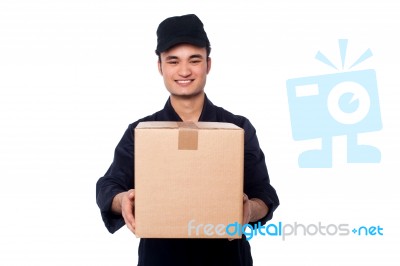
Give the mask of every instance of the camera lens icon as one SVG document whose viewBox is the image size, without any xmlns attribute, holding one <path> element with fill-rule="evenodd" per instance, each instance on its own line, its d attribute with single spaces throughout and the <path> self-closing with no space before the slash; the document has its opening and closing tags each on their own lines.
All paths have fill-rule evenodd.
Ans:
<svg viewBox="0 0 400 266">
<path fill-rule="evenodd" d="M 327 104 L 328 110 L 330 114 L 337 122 L 350 125 L 355 124 L 363 120 L 367 116 L 370 109 L 371 104 L 369 95 L 365 88 L 358 83 L 349 81 L 345 82 L 342 82 L 336 85 L 330 92 L 328 96 Z"/>
</svg>

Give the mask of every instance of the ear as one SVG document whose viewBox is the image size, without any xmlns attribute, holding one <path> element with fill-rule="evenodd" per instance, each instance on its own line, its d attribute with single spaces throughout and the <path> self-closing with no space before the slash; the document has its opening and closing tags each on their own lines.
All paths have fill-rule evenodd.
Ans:
<svg viewBox="0 0 400 266">
<path fill-rule="evenodd" d="M 207 60 L 207 75 L 210 71 L 211 67 L 211 61 L 212 61 L 210 57 L 208 57 Z"/>
<path fill-rule="evenodd" d="M 158 70 L 161 76 L 162 74 L 163 76 L 162 70 L 161 61 L 159 60 L 157 60 Z"/>
</svg>

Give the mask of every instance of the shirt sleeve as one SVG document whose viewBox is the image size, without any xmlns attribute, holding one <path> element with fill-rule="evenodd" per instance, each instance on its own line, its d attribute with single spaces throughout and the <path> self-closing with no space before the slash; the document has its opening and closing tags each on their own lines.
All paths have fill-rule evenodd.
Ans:
<svg viewBox="0 0 400 266">
<path fill-rule="evenodd" d="M 246 118 L 243 128 L 245 131 L 245 144 L 244 167 L 244 191 L 250 199 L 253 198 L 257 198 L 263 201 L 269 208 L 267 215 L 255 223 L 261 222 L 261 224 L 265 224 L 268 220 L 272 219 L 273 213 L 279 205 L 279 200 L 275 189 L 271 186 L 264 155 L 259 145 L 258 139 L 256 135 L 256 130 Z"/>
<path fill-rule="evenodd" d="M 113 233 L 119 229 L 125 224 L 122 215 L 114 214 L 111 210 L 112 199 L 119 193 L 134 188 L 134 132 L 134 125 L 131 124 L 125 132 L 122 138 L 116 147 L 113 161 L 110 167 L 103 177 L 99 178 L 96 185 L 96 200 L 100 210 L 102 218 L 106 227 L 110 233 Z"/>
</svg>

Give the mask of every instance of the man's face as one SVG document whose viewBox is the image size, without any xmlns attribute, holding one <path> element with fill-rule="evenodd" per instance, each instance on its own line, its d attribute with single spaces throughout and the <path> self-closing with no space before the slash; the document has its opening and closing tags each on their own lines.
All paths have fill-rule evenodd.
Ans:
<svg viewBox="0 0 400 266">
<path fill-rule="evenodd" d="M 160 54 L 161 62 L 158 63 L 159 72 L 163 77 L 165 86 L 172 96 L 175 96 L 189 98 L 203 93 L 206 82 L 206 77 L 210 70 L 211 64 L 211 59 L 207 57 L 206 49 L 197 47 L 189 44 L 180 44 Z"/>
</svg>

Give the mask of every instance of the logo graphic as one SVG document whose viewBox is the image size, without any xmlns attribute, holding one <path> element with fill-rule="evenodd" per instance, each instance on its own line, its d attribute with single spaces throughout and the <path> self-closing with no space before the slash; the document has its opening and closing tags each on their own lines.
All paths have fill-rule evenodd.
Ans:
<svg viewBox="0 0 400 266">
<path fill-rule="evenodd" d="M 349 71 L 354 67 L 372 56 L 371 50 L 367 49 L 356 61 L 347 68 L 347 72 L 297 78 L 287 80 L 287 91 L 293 138 L 299 140 L 321 139 L 321 150 L 308 150 L 299 155 L 298 162 L 300 168 L 332 168 L 332 140 L 333 136 L 347 135 L 347 163 L 379 163 L 381 159 L 380 149 L 369 145 L 359 145 L 356 134 L 381 130 L 382 126 L 375 69 Z M 340 39 L 339 44 L 342 67 L 342 71 L 346 64 L 347 39 Z M 318 51 L 315 58 L 325 64 L 339 70 L 325 55 Z"/>
<path fill-rule="evenodd" d="M 195 237 L 199 236 L 200 232 L 204 232 L 207 236 L 211 236 L 215 235 L 224 236 L 226 235 L 231 237 L 244 235 L 249 242 L 253 237 L 258 236 L 279 237 L 284 241 L 290 237 L 297 236 L 323 236 L 327 237 L 342 236 L 370 236 L 375 237 L 384 235 L 383 230 L 384 228 L 379 225 L 375 226 L 365 226 L 365 225 L 353 227 L 346 223 L 338 224 L 325 224 L 321 222 L 310 224 L 305 224 L 296 222 L 292 223 L 284 223 L 280 221 L 277 223 L 269 223 L 262 226 L 260 221 L 256 224 L 245 224 L 243 225 L 237 222 L 231 223 L 226 226 L 223 224 L 196 224 L 195 219 L 188 221 L 188 237 Z M 351 231 L 350 228 L 354 228 Z"/>
</svg>

